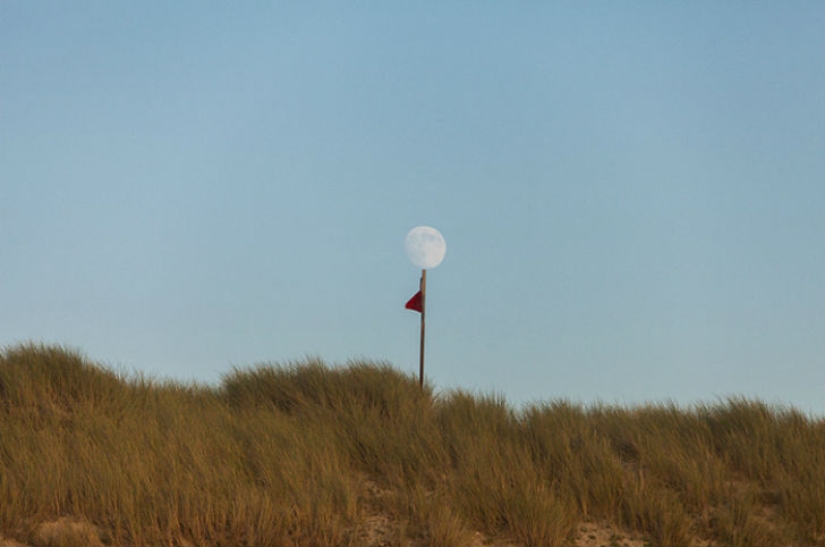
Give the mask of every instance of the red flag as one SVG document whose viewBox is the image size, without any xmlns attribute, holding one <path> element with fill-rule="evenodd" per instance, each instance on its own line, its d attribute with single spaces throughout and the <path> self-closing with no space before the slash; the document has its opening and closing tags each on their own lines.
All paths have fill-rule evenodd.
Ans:
<svg viewBox="0 0 825 547">
<path fill-rule="evenodd" d="M 419 312 L 419 313 L 423 313 L 422 304 L 422 294 L 420 289 L 416 294 L 409 299 L 409 301 L 405 304 L 405 308 L 408 309 Z"/>
</svg>

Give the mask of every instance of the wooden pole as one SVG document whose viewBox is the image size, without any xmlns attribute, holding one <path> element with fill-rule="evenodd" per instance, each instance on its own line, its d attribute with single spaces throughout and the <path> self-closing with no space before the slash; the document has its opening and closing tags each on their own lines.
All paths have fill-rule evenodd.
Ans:
<svg viewBox="0 0 825 547">
<path fill-rule="evenodd" d="M 424 359 L 425 337 L 425 320 L 426 298 L 426 269 L 422 269 L 422 272 L 420 281 L 421 303 L 421 313 L 420 336 L 420 368 L 419 383 L 421 388 L 423 388 L 424 378 Z"/>
</svg>

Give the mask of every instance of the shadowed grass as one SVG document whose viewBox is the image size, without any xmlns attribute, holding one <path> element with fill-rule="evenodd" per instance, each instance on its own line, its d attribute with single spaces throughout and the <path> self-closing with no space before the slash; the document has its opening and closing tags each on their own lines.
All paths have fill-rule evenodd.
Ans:
<svg viewBox="0 0 825 547">
<path fill-rule="evenodd" d="M 302 545 L 397 544 L 462 545 L 486 542 L 526 545 L 572 544 L 580 521 L 604 522 L 656 544 L 784 545 L 825 543 L 825 423 L 790 409 L 739 398 L 685 409 L 666 404 L 627 408 L 600 405 L 585 407 L 562 401 L 537 404 L 516 412 L 501 396 L 452 391 L 435 396 L 430 385 L 420 390 L 417 379 L 382 363 L 353 362 L 332 368 L 318 360 L 232 370 L 218 387 L 162 382 L 117 374 L 91 362 L 77 352 L 54 346 L 20 345 L 0 352 L 0 536 L 35 545 L 107 544 L 204 545 Z"/>
</svg>

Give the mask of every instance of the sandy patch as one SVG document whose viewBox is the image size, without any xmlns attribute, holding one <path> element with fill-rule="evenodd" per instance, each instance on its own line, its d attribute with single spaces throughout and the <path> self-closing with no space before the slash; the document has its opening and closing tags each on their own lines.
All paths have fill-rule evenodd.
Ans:
<svg viewBox="0 0 825 547">
<path fill-rule="evenodd" d="M 606 547 L 610 546 L 623 547 L 643 547 L 646 543 L 644 539 L 640 536 L 628 533 L 608 524 L 604 523 L 583 522 L 578 525 L 575 543 L 576 547 L 598 547 L 602 546 Z"/>
<path fill-rule="evenodd" d="M 99 531 L 95 526 L 87 522 L 67 517 L 62 517 L 55 521 L 43 523 L 37 526 L 33 538 L 35 547 L 72 547 L 77 546 L 102 547 Z"/>
<path fill-rule="evenodd" d="M 8 538 L 0 534 L 0 547 L 26 547 L 25 545 L 10 538 Z"/>
</svg>

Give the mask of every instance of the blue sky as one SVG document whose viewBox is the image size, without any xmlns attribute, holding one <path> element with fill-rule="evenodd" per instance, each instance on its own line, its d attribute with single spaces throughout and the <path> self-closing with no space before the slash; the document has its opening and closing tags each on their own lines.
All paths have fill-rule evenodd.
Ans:
<svg viewBox="0 0 825 547">
<path fill-rule="evenodd" d="M 244 2 L 4 2 L 0 7 L 0 345 L 29 341 L 70 345 L 106 365 L 189 381 L 215 382 L 232 367 L 318 356 L 333 364 L 366 357 L 417 374 L 418 315 L 402 307 L 418 286 L 419 273 L 404 255 L 404 235 L 415 225 L 434 225 L 448 241 L 445 262 L 428 273 L 427 376 L 438 387 L 502 392 L 513 404 L 560 398 L 589 403 L 710 402 L 735 393 L 825 414 L 825 99 L 825 4 L 818 2 Z"/>
</svg>

